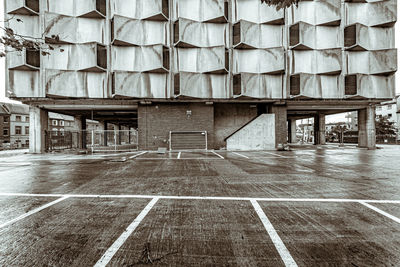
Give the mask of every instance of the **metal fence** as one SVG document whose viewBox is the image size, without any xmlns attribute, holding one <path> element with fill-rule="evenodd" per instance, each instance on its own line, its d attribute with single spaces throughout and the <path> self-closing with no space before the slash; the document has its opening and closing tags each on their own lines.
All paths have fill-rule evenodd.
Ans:
<svg viewBox="0 0 400 267">
<path fill-rule="evenodd" d="M 138 134 L 137 130 L 87 130 L 83 131 L 45 131 L 46 139 L 46 150 L 49 151 L 65 150 L 70 149 L 86 149 L 91 152 L 110 151 L 129 151 L 138 149 Z"/>
<path fill-rule="evenodd" d="M 88 130 L 84 132 L 86 139 L 87 148 L 93 152 L 102 151 L 123 151 L 138 150 L 138 134 L 137 130 Z"/>
</svg>

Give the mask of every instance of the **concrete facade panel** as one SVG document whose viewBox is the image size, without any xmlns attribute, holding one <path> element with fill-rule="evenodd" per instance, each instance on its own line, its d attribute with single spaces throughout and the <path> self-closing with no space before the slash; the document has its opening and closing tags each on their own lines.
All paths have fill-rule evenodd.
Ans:
<svg viewBox="0 0 400 267">
<path fill-rule="evenodd" d="M 227 73 L 229 70 L 226 69 L 226 54 L 227 50 L 223 47 L 214 47 L 212 48 L 176 48 L 174 55 L 174 66 L 176 67 L 175 72 L 195 72 L 199 73 L 208 72 L 214 72 L 218 71 Z"/>
<path fill-rule="evenodd" d="M 292 6 L 291 11 L 292 12 L 288 12 L 288 19 L 289 23 L 294 24 L 301 21 L 309 24 L 316 25 L 340 25 L 341 15 L 341 0 L 318 0 L 314 1 L 304 1 L 299 4 L 297 8 Z"/>
<path fill-rule="evenodd" d="M 166 88 L 168 88 L 168 75 L 160 73 L 146 73 L 124 72 L 114 72 L 114 90 L 116 95 L 139 98 L 167 98 L 168 96 Z"/>
<path fill-rule="evenodd" d="M 14 95 L 21 97 L 35 97 L 33 98 L 45 97 L 45 93 L 41 91 L 40 84 L 40 80 L 39 71 L 34 71 L 14 70 L 10 70 L 8 77 L 8 89 Z"/>
<path fill-rule="evenodd" d="M 216 98 L 214 99 L 223 98 L 230 98 L 231 95 L 229 89 L 229 76 L 221 74 L 209 74 L 195 73 L 181 72 L 179 75 L 179 80 L 180 88 L 179 95 L 175 95 L 178 97 L 180 96 L 198 98 L 209 99 Z"/>
<path fill-rule="evenodd" d="M 253 0 L 232 0 L 232 22 L 235 23 L 241 20 L 244 20 L 260 24 L 283 24 L 284 18 L 284 13 L 282 9 L 277 11 L 275 7 L 266 5 L 267 4 L 261 4 L 261 1 Z"/>
<path fill-rule="evenodd" d="M 46 95 L 53 96 L 73 97 L 84 98 L 104 98 L 108 96 L 107 89 L 107 74 L 100 72 L 86 72 L 74 71 L 52 70 L 48 69 L 46 72 L 45 81 Z"/>
<path fill-rule="evenodd" d="M 274 48 L 272 49 L 253 49 L 245 50 L 233 49 L 233 74 L 244 73 L 271 73 L 284 72 L 285 68 L 284 48 Z"/>
<path fill-rule="evenodd" d="M 336 73 L 340 73 L 342 69 L 342 54 L 341 49 L 330 49 L 328 50 L 292 50 L 290 59 L 292 68 L 291 71 L 292 74 L 297 73 L 322 74 Z M 324 64 L 317 64 L 320 62 L 324 62 Z"/>
<path fill-rule="evenodd" d="M 283 75 L 254 74 L 245 73 L 240 74 L 241 78 L 241 94 L 236 97 L 244 96 L 254 98 L 262 98 L 277 99 L 282 98 L 286 95 L 283 85 Z"/>
<path fill-rule="evenodd" d="M 349 24 L 359 23 L 363 24 L 367 26 L 381 26 L 390 25 L 395 23 L 397 19 L 397 12 L 396 14 L 397 6 L 397 0 L 385 0 L 383 1 L 376 1 L 353 3 L 349 2 L 345 3 L 345 25 L 351 25 Z"/>
<path fill-rule="evenodd" d="M 136 45 L 141 46 L 162 44 L 163 45 L 170 45 L 169 36 L 169 25 L 167 22 L 138 20 L 134 19 L 127 18 L 115 15 L 113 18 L 113 27 L 112 31 L 113 39 L 112 41 L 115 43 L 121 43 L 125 45 Z"/>
<path fill-rule="evenodd" d="M 211 21 L 216 19 L 225 17 L 225 0 L 216 0 L 212 1 L 206 0 L 173 0 L 173 20 L 176 20 L 182 18 L 191 20 L 201 22 Z"/>
<path fill-rule="evenodd" d="M 150 18 L 159 15 L 163 13 L 163 9 L 162 0 L 133 0 L 135 1 L 129 0 L 110 0 L 110 10 L 111 16 L 118 15 L 133 19 L 137 19 L 138 20 Z"/>
</svg>

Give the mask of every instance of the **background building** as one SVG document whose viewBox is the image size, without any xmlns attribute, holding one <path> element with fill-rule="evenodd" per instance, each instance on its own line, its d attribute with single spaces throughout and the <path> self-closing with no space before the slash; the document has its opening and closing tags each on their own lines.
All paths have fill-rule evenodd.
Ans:
<svg viewBox="0 0 400 267">
<path fill-rule="evenodd" d="M 273 149 L 291 139 L 296 133 L 295 120 L 310 117 L 315 119 L 314 139 L 316 144 L 325 143 L 325 115 L 358 110 L 359 146 L 375 148 L 375 104 L 394 97 L 394 74 L 397 69 L 397 51 L 394 45 L 394 27 L 397 17 L 395 0 L 360 2 L 335 0 L 323 1 L 301 1 L 298 6 L 279 11 L 256 0 L 131 0 L 62 1 L 56 0 L 19 1 L 5 0 L 7 25 L 19 34 L 48 37 L 57 48 L 47 57 L 33 51 L 7 53 L 7 89 L 10 97 L 31 105 L 32 131 L 31 152 L 44 151 L 43 133 L 47 128 L 48 111 L 74 116 L 81 121 L 80 130 L 86 130 L 86 118 L 97 119 L 106 130 L 108 123 L 130 128 L 139 128 L 139 149 L 166 147 L 173 149 L 208 148 L 249 149 Z"/>
<path fill-rule="evenodd" d="M 2 147 L 7 148 L 18 148 L 29 147 L 29 128 L 30 124 L 29 113 L 29 106 L 25 105 L 6 103 L 0 103 L 0 124 L 1 122 L 0 130 L 1 128 L 0 137 Z"/>
</svg>

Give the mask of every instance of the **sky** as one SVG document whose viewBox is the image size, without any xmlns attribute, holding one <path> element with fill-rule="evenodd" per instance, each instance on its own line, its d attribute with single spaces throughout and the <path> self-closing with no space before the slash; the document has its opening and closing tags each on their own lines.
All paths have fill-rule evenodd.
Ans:
<svg viewBox="0 0 400 267">
<path fill-rule="evenodd" d="M 5 95 L 5 62 L 4 58 L 0 58 L 0 102 L 10 102 L 19 103 L 8 99 Z M 344 121 L 344 118 L 345 119 L 343 114 L 336 114 L 338 115 L 328 116 L 327 119 L 327 123 L 337 121 Z M 396 95 L 400 95 L 400 73 L 399 73 L 397 74 L 396 75 Z M 400 26 L 396 25 L 396 29 L 395 33 L 396 37 L 395 39 L 396 47 L 400 42 Z M 0 21 L 4 21 L 4 0 L 0 0 Z M 397 5 L 397 13 L 400 14 L 400 5 Z M 400 66 L 400 56 L 397 57 L 398 62 L 398 66 Z"/>
</svg>

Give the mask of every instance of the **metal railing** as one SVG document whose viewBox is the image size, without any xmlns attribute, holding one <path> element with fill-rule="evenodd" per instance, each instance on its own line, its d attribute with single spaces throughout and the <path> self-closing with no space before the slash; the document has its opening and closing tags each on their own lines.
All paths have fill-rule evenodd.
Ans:
<svg viewBox="0 0 400 267">
<path fill-rule="evenodd" d="M 110 151 L 129 151 L 138 149 L 138 134 L 137 130 L 86 130 L 84 131 L 45 131 L 45 137 L 46 151 L 52 151 L 72 149 L 86 149 L 91 152 Z"/>
</svg>

